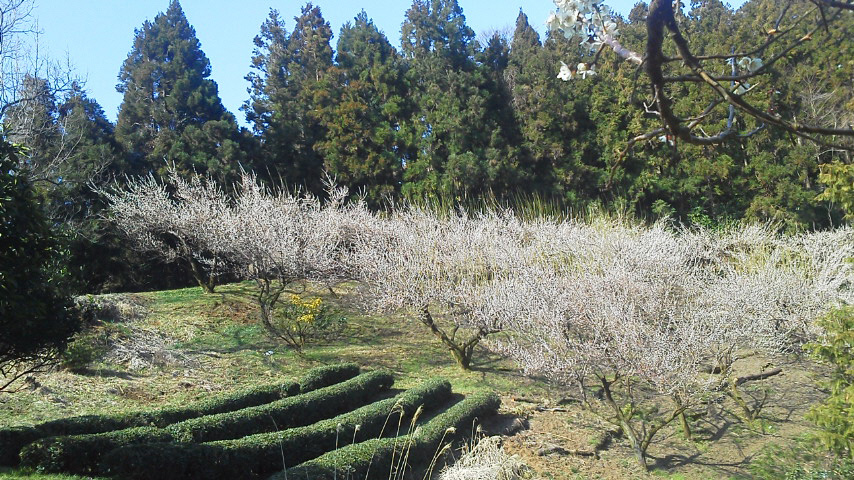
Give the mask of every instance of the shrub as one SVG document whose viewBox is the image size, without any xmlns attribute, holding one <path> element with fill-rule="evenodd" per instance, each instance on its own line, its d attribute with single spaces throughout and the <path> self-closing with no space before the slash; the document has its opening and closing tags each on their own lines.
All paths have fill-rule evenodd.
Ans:
<svg viewBox="0 0 854 480">
<path fill-rule="evenodd" d="M 343 317 L 337 315 L 318 297 L 303 300 L 299 295 L 292 294 L 288 300 L 276 310 L 273 318 L 272 325 L 278 333 L 277 337 L 281 339 L 300 354 L 306 343 L 340 333 L 346 324 Z"/>
<path fill-rule="evenodd" d="M 359 374 L 360 370 L 359 366 L 354 363 L 345 363 L 327 366 L 318 367 L 308 371 L 300 380 L 300 391 L 303 393 L 339 383 L 354 377 Z"/>
<path fill-rule="evenodd" d="M 78 372 L 85 371 L 94 362 L 99 359 L 106 353 L 107 349 L 106 338 L 95 331 L 84 333 L 79 333 L 75 335 L 60 356 L 60 366 L 63 368 L 72 372 Z"/>
<path fill-rule="evenodd" d="M 18 381 L 29 375 L 41 372 L 56 364 L 58 353 L 63 350 L 71 336 L 81 328 L 79 318 L 72 313 L 68 270 L 65 264 L 67 255 L 60 234 L 54 228 L 28 175 L 23 147 L 9 143 L 3 134 L 0 138 L 0 253 L 0 362 L 0 393 L 17 390 Z"/>
<path fill-rule="evenodd" d="M 831 365 L 833 370 L 827 383 L 831 394 L 824 403 L 813 407 L 809 416 L 821 429 L 819 437 L 825 447 L 840 457 L 854 458 L 854 306 L 844 306 L 831 312 L 817 322 L 825 331 L 825 338 L 821 341 L 808 346 L 815 356 Z"/>
<path fill-rule="evenodd" d="M 125 414 L 79 416 L 47 422 L 33 427 L 18 427 L 0 430 L 0 465 L 16 466 L 19 461 L 18 454 L 24 446 L 40 438 L 69 435 L 96 434 L 143 426 L 163 427 L 178 422 L 206 415 L 217 414 L 269 403 L 293 395 L 341 382 L 358 374 L 358 365 L 350 363 L 319 367 L 309 370 L 299 382 L 278 383 L 254 387 L 200 401 L 185 407 L 136 412 Z M 65 441 L 55 444 L 48 442 L 39 448 L 51 448 L 55 457 L 63 457 L 65 449 L 72 442 L 84 444 L 88 441 L 85 437 L 78 437 L 72 441 Z M 102 445 L 106 438 L 112 438 L 117 448 L 129 438 L 119 434 L 113 437 L 105 436 L 93 440 L 93 444 Z M 61 460 L 50 460 L 49 464 L 59 464 Z"/>
<path fill-rule="evenodd" d="M 395 460 L 395 455 L 407 453 L 412 464 L 425 464 L 448 443 L 463 439 L 477 420 L 496 413 L 500 403 L 499 397 L 493 392 L 482 392 L 471 395 L 415 430 L 412 434 L 391 438 L 374 439 L 340 448 L 315 459 L 296 466 L 269 478 L 272 480 L 321 480 L 341 477 L 353 480 L 366 479 L 371 470 L 382 476 L 392 470 L 400 459 Z"/>
<path fill-rule="evenodd" d="M 19 452 L 23 446 L 32 442 L 44 436 L 37 428 L 26 426 L 20 426 L 8 428 L 0 429 L 0 465 L 5 466 L 16 466 L 19 462 Z"/>
<path fill-rule="evenodd" d="M 96 434 L 74 435 L 43 438 L 35 441 L 24 447 L 20 453 L 21 464 L 41 472 L 60 472 L 76 474 L 89 474 L 94 472 L 103 454 L 121 445 L 130 445 L 145 442 L 168 442 L 172 440 L 171 435 L 163 429 L 155 427 L 137 427 L 121 430 Z"/>
<path fill-rule="evenodd" d="M 327 418 L 363 405 L 378 392 L 389 389 L 393 383 L 393 375 L 387 371 L 375 371 L 363 374 L 344 382 L 293 397 L 284 399 L 268 404 L 236 411 L 196 418 L 171 425 L 166 429 L 179 441 L 197 443 L 243 437 L 249 435 L 309 424 Z"/>
<path fill-rule="evenodd" d="M 427 409 L 435 408 L 448 400 L 452 389 L 447 381 L 438 379 L 428 381 L 393 398 L 382 400 L 350 412 L 303 427 L 249 436 L 235 440 L 218 441 L 204 444 L 157 444 L 126 447 L 117 449 L 103 457 L 102 471 L 127 479 L 143 479 L 156 477 L 160 480 L 199 478 L 214 479 L 259 478 L 281 469 L 282 464 L 294 465 L 319 456 L 344 444 L 380 436 L 388 423 L 404 422 L 421 406 Z M 210 463 L 216 463 L 217 468 L 214 474 L 200 475 Z M 151 462 L 150 458 L 157 458 L 156 464 Z M 393 415 L 399 411 L 404 415 Z"/>
</svg>

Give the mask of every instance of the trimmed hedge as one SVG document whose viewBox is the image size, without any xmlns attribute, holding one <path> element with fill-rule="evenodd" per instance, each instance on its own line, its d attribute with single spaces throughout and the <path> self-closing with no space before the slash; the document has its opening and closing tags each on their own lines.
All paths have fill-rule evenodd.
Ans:
<svg viewBox="0 0 854 480">
<path fill-rule="evenodd" d="M 326 366 L 317 367 L 306 372 L 299 380 L 299 387 L 300 393 L 305 393 L 342 382 L 350 379 L 356 376 L 360 373 L 360 368 L 358 364 L 352 363 L 344 363 Z"/>
<path fill-rule="evenodd" d="M 95 472 L 103 454 L 108 452 L 122 445 L 130 445 L 151 442 L 168 442 L 172 440 L 171 435 L 162 428 L 148 426 L 146 427 L 136 427 L 110 432 L 91 434 L 50 437 L 37 440 L 25 446 L 20 453 L 21 464 L 41 472 L 61 473 L 68 473 L 82 475 L 91 474 Z"/>
<path fill-rule="evenodd" d="M 307 389 L 336 384 L 356 376 L 359 371 L 358 365 L 350 363 L 315 368 L 306 373 L 299 384 L 292 382 L 255 387 L 197 402 L 187 407 L 162 409 L 148 412 L 137 412 L 126 415 L 108 415 L 73 417 L 19 430 L 9 429 L 0 431 L 0 446 L 7 465 L 16 465 L 20 459 L 28 466 L 47 472 L 91 473 L 96 467 L 100 456 L 117 447 L 132 444 L 171 441 L 170 433 L 149 426 L 162 427 L 189 419 L 226 413 L 261 406 L 279 401 L 299 392 L 301 384 Z M 44 441 L 31 443 L 45 437 Z M 134 425 L 124 428 L 120 425 Z"/>
<path fill-rule="evenodd" d="M 467 437 L 472 431 L 474 423 L 479 419 L 495 414 L 500 406 L 500 398 L 494 392 L 481 392 L 469 396 L 417 429 L 413 434 L 392 438 L 375 439 L 337 449 L 317 458 L 271 476 L 269 480 L 322 480 L 338 478 L 346 478 L 352 480 L 365 479 L 371 471 L 376 478 L 386 478 L 398 462 L 401 454 L 409 453 L 408 463 L 427 465 L 443 444 L 459 441 Z"/>
<path fill-rule="evenodd" d="M 171 425 L 167 429 L 177 441 L 195 443 L 238 438 L 250 435 L 306 425 L 349 411 L 365 404 L 377 393 L 389 389 L 394 382 L 393 375 L 388 370 L 380 370 L 362 374 L 354 378 L 338 384 L 268 404 L 231 412 L 197 418 Z"/>
<path fill-rule="evenodd" d="M 0 466 L 16 466 L 20 462 L 19 453 L 22 447 L 44 436 L 36 427 L 20 426 L 10 428 L 0 429 Z"/>
<path fill-rule="evenodd" d="M 157 478 L 161 480 L 196 479 L 224 480 L 261 478 L 282 468 L 282 464 L 295 465 L 323 454 L 351 442 L 380 436 L 381 432 L 396 432 L 398 421 L 406 422 L 420 405 L 429 410 L 446 402 L 451 396 L 451 386 L 447 381 L 434 378 L 393 398 L 376 402 L 353 411 L 306 426 L 275 432 L 253 435 L 238 439 L 199 444 L 156 444 L 118 448 L 103 457 L 102 472 L 125 479 Z M 403 412 L 403 416 L 392 413 Z M 217 465 L 214 470 L 209 465 Z"/>
</svg>

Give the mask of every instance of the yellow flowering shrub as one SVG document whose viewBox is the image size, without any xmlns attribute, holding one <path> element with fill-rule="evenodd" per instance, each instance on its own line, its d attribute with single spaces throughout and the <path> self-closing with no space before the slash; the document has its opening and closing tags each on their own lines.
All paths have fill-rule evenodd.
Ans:
<svg viewBox="0 0 854 480">
<path fill-rule="evenodd" d="M 311 341 L 332 336 L 340 332 L 343 327 L 345 319 L 335 315 L 323 301 L 320 297 L 303 298 L 295 294 L 291 294 L 288 298 L 276 312 L 274 325 L 280 334 L 277 335 L 300 354 L 304 346 Z"/>
</svg>

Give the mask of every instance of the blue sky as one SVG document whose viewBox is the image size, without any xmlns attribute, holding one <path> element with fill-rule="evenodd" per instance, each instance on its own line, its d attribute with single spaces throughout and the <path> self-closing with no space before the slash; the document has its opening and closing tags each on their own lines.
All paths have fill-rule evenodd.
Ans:
<svg viewBox="0 0 854 480">
<path fill-rule="evenodd" d="M 67 55 L 77 74 L 85 80 L 88 93 L 101 104 L 109 118 L 114 122 L 122 99 L 115 89 L 118 72 L 132 45 L 135 29 L 168 7 L 168 0 L 36 0 L 36 15 L 42 33 L 39 38 L 40 45 L 53 58 L 63 58 Z M 271 8 L 277 9 L 288 22 L 288 27 L 293 28 L 293 17 L 299 14 L 304 1 L 240 0 L 182 0 L 181 4 L 190 23 L 194 26 L 202 48 L 212 64 L 212 79 L 216 81 L 225 107 L 235 115 L 241 124 L 245 123 L 244 115 L 237 110 L 248 97 L 244 77 L 248 72 L 253 46 L 252 42 Z M 459 0 L 468 24 L 478 34 L 504 28 L 512 29 L 521 6 L 539 33 L 544 34 L 544 22 L 554 3 L 548 0 L 519 1 Z M 396 47 L 400 45 L 400 28 L 411 0 L 364 0 L 360 2 L 337 0 L 314 0 L 334 31 L 333 48 L 337 42 L 337 35 L 343 23 L 350 20 L 363 8 Z M 608 4 L 619 13 L 627 14 L 636 0 L 617 0 Z"/>
</svg>

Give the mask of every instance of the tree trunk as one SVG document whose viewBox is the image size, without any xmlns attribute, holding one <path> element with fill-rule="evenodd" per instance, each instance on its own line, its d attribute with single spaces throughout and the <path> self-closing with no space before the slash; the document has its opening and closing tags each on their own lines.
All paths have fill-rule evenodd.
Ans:
<svg viewBox="0 0 854 480">
<path fill-rule="evenodd" d="M 462 344 L 458 342 L 453 338 L 449 336 L 436 325 L 429 311 L 428 307 L 424 306 L 419 313 L 419 321 L 428 327 L 435 336 L 449 349 L 452 356 L 461 369 L 467 371 L 471 369 L 471 361 L 473 356 L 474 348 L 480 339 L 480 335 L 477 335 L 468 341 Z"/>
<path fill-rule="evenodd" d="M 681 424 L 686 440 L 692 441 L 692 433 L 690 425 L 688 421 L 686 413 L 684 411 L 679 414 Z"/>
<path fill-rule="evenodd" d="M 642 443 L 637 437 L 635 433 L 631 428 L 627 421 L 621 416 L 620 421 L 621 427 L 629 442 L 638 464 L 644 472 L 648 472 L 649 468 L 646 462 L 645 453 Z"/>
<path fill-rule="evenodd" d="M 194 257 L 186 240 L 180 239 L 184 254 L 190 265 L 192 274 L 199 286 L 208 294 L 214 293 L 216 283 L 214 275 L 205 271 L 201 265 Z"/>
</svg>

